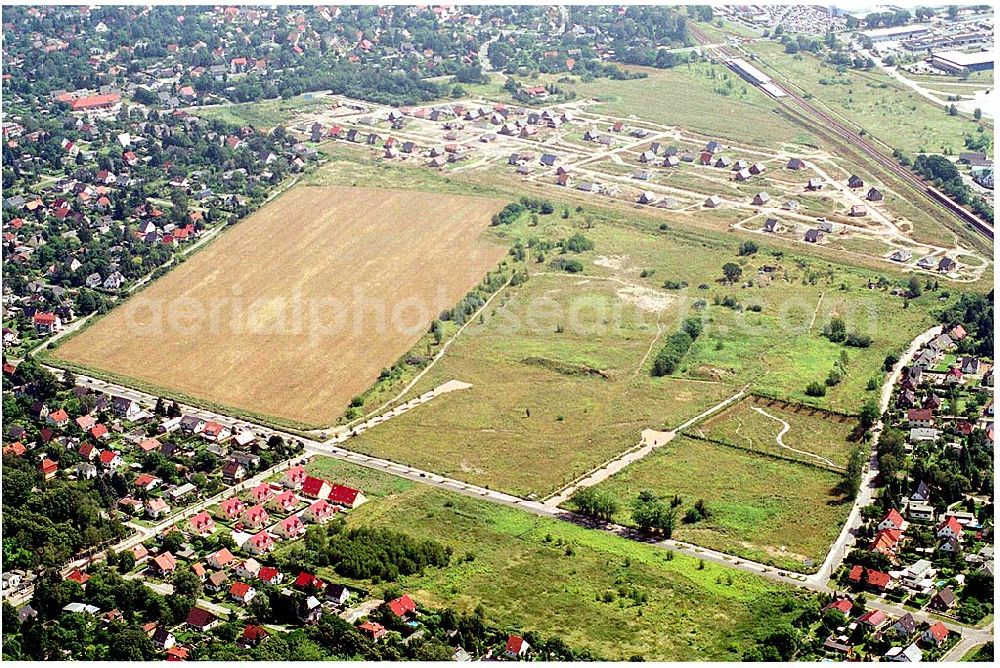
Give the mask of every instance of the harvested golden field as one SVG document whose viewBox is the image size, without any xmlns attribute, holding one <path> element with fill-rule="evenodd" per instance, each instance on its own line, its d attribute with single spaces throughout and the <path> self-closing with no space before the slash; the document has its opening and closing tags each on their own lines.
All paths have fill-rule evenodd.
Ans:
<svg viewBox="0 0 1000 668">
<path fill-rule="evenodd" d="M 485 233 L 492 215 L 506 203 L 496 199 L 377 189 L 297 186 L 220 236 L 207 247 L 56 350 L 55 357 L 69 363 L 132 379 L 182 398 L 191 398 L 297 423 L 319 426 L 333 423 L 350 401 L 417 342 L 440 312 L 458 302 L 507 252 Z"/>
</svg>

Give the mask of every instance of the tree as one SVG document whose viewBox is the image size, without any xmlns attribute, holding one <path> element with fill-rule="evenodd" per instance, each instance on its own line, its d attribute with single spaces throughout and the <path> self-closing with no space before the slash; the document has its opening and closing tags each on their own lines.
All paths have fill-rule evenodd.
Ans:
<svg viewBox="0 0 1000 668">
<path fill-rule="evenodd" d="M 742 274 L 742 268 L 737 264 L 729 262 L 731 263 L 725 263 L 722 268 L 723 273 L 727 282 L 734 283 L 739 280 Z"/>
<path fill-rule="evenodd" d="M 919 297 L 922 293 L 922 289 L 919 281 L 916 276 L 909 278 L 908 287 L 908 292 L 911 297 Z"/>
<path fill-rule="evenodd" d="M 197 599 L 201 597 L 203 592 L 203 585 L 201 579 L 189 568 L 184 568 L 177 571 L 173 578 L 174 593 L 179 596 Z"/>
<path fill-rule="evenodd" d="M 641 491 L 632 506 L 632 519 L 641 530 L 649 532 L 662 532 L 667 538 L 671 538 L 676 521 L 676 510 L 671 505 L 664 502 L 651 490 L 646 489 Z"/>
<path fill-rule="evenodd" d="M 859 414 L 859 426 L 863 432 L 867 432 L 878 420 L 880 416 L 879 408 L 874 400 L 868 400 L 863 406 Z"/>
<path fill-rule="evenodd" d="M 973 115 L 975 120 L 981 120 L 982 116 L 982 112 L 981 108 L 976 108 L 974 109 L 974 113 Z"/>
<path fill-rule="evenodd" d="M 739 251 L 739 256 L 749 256 L 754 254 L 758 252 L 758 248 L 757 244 L 753 241 L 748 240 L 740 244 Z"/>
<path fill-rule="evenodd" d="M 606 492 L 596 490 L 592 487 L 586 487 L 576 492 L 571 498 L 571 501 L 582 514 L 588 515 L 603 521 L 610 521 L 619 508 L 619 504 L 616 498 Z"/>
</svg>

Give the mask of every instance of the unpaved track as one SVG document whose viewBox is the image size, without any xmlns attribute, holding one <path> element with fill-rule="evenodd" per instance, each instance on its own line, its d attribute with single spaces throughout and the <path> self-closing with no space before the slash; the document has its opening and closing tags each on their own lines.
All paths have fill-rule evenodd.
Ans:
<svg viewBox="0 0 1000 668">
<path fill-rule="evenodd" d="M 831 467 L 843 471 L 843 467 L 822 456 L 786 445 L 783 441 L 783 437 L 790 429 L 790 424 L 786 421 L 770 414 L 764 410 L 756 406 L 751 406 L 751 409 L 772 420 L 779 422 L 782 426 L 780 432 L 776 435 L 775 440 L 780 447 L 799 454 L 814 458 L 823 463 Z"/>
</svg>

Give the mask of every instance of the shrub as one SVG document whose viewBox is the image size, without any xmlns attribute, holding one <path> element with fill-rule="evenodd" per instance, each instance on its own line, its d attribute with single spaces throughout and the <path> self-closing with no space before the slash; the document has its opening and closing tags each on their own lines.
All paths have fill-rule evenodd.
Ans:
<svg viewBox="0 0 1000 668">
<path fill-rule="evenodd" d="M 820 397 L 825 396 L 826 392 L 826 388 L 820 383 L 816 381 L 812 381 L 806 386 L 805 392 L 807 396 L 816 397 Z"/>
</svg>

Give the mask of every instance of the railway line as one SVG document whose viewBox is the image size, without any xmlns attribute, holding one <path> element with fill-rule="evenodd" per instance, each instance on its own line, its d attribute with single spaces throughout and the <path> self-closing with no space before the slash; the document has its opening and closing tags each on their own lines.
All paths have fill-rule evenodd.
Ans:
<svg viewBox="0 0 1000 668">
<path fill-rule="evenodd" d="M 954 199 L 927 182 L 911 170 L 897 163 L 895 159 L 887 155 L 870 141 L 828 113 L 819 109 L 795 91 L 785 86 L 783 96 L 772 96 L 794 120 L 809 127 L 811 131 L 826 135 L 835 141 L 860 152 L 866 157 L 913 189 L 935 205 L 943 207 L 964 224 L 991 241 L 993 240 L 993 226 L 957 203 Z M 689 30 L 698 43 L 714 49 L 725 61 L 727 66 L 743 76 L 731 63 L 732 59 L 744 56 L 736 48 L 723 44 L 714 43 L 699 27 L 689 26 Z"/>
</svg>

